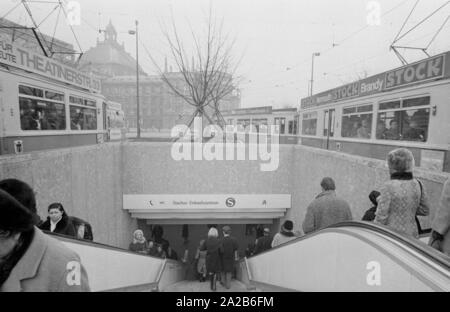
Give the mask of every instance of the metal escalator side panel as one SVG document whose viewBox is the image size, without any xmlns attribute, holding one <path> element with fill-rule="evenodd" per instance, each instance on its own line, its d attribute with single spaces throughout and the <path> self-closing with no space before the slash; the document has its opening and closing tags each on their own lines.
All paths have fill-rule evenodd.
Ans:
<svg viewBox="0 0 450 312">
<path fill-rule="evenodd" d="M 253 282 L 300 291 L 449 291 L 450 279 L 440 272 L 433 269 L 429 271 L 422 268 L 428 266 L 423 261 L 415 259 L 413 254 L 388 240 L 369 231 L 340 229 L 332 228 L 293 242 L 275 250 L 248 259 Z"/>
</svg>

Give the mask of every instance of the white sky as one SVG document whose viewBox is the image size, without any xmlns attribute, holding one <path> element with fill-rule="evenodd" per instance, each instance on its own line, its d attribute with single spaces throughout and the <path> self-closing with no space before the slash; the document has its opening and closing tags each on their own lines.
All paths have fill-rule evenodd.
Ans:
<svg viewBox="0 0 450 312">
<path fill-rule="evenodd" d="M 368 25 L 367 18 L 372 11 L 367 8 L 369 0 L 78 0 L 81 6 L 81 24 L 73 27 L 84 51 L 95 45 L 99 27 L 104 28 L 111 18 L 118 32 L 118 41 L 125 43 L 126 50 L 135 56 L 135 37 L 127 34 L 128 29 L 134 29 L 134 20 L 139 19 L 140 39 L 152 55 L 163 62 L 166 47 L 161 35 L 161 25 L 169 22 L 172 13 L 179 28 L 187 30 L 191 27 L 198 31 L 204 24 L 211 3 L 215 16 L 223 20 L 225 30 L 237 39 L 234 54 L 236 58 L 242 57 L 238 72 L 242 77 L 242 107 L 271 105 L 279 107 L 298 105 L 301 98 L 307 96 L 311 71 L 311 57 L 313 52 L 320 52 L 321 56 L 315 58 L 314 81 L 314 94 L 356 80 L 365 73 L 371 75 L 400 66 L 400 61 L 388 48 L 417 0 L 378 0 L 381 18 L 379 25 Z M 442 5 L 449 3 L 429 20 L 401 40 L 398 44 L 425 47 L 450 13 L 450 1 L 446 0 L 420 0 L 403 32 L 409 29 Z M 431 55 L 450 50 L 450 19 L 428 50 Z M 29 3 L 36 20 L 41 21 L 54 8 L 56 4 Z M 56 37 L 69 42 L 76 43 L 68 27 L 62 18 L 56 30 Z M 31 25 L 23 7 L 19 7 L 6 17 L 16 22 Z M 140 64 L 148 74 L 156 74 L 155 69 L 141 44 L 140 49 Z M 41 32 L 53 34 L 57 14 L 53 13 L 42 25 Z M 19 0 L 0 0 L 0 17 L 17 4 Z M 409 62 L 423 58 L 424 54 L 409 51 L 404 53 Z M 185 42 L 189 42 L 190 36 L 182 36 Z M 332 48 L 332 43 L 339 44 Z"/>
</svg>

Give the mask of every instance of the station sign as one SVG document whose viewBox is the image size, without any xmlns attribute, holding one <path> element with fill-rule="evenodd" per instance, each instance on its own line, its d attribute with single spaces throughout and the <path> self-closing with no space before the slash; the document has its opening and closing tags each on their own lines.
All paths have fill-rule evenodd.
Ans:
<svg viewBox="0 0 450 312">
<path fill-rule="evenodd" d="M 225 209 L 229 210 L 236 209 L 271 209 L 276 208 L 283 209 L 287 209 L 291 207 L 291 194 L 147 194 L 143 195 L 139 194 L 123 194 L 123 209 L 128 210 L 134 210 L 138 209 L 147 210 L 174 209 L 178 210 L 193 209 Z"/>
<path fill-rule="evenodd" d="M 429 58 L 389 71 L 363 79 L 353 83 L 329 90 L 301 100 L 301 108 L 304 109 L 331 103 L 347 99 L 355 98 L 379 93 L 393 89 L 405 87 L 412 84 L 422 83 L 427 81 L 450 77 L 450 51 L 442 54 Z"/>
<path fill-rule="evenodd" d="M 36 53 L 14 44 L 8 37 L 0 35 L 0 63 L 15 67 L 66 83 L 96 92 L 100 92 L 101 87 L 100 80 L 88 74 L 79 71 L 74 68 L 63 64 L 55 60 Z"/>
</svg>

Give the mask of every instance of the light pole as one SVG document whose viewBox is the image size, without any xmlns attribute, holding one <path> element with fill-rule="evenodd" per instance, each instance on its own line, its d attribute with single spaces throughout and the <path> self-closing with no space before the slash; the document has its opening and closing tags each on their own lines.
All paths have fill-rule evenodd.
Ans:
<svg viewBox="0 0 450 312">
<path fill-rule="evenodd" d="M 140 135 L 140 111 L 139 90 L 139 63 L 138 42 L 138 22 L 136 19 L 135 23 L 136 27 L 136 30 L 129 30 L 128 34 L 137 36 L 136 37 L 136 90 L 137 110 L 137 136 L 138 140 L 141 136 Z"/>
<path fill-rule="evenodd" d="M 314 79 L 313 81 L 314 69 L 314 57 L 316 56 L 320 56 L 320 53 L 316 52 L 312 54 L 312 66 L 311 77 L 310 92 L 310 96 L 314 95 L 313 94 L 313 83 Z"/>
</svg>

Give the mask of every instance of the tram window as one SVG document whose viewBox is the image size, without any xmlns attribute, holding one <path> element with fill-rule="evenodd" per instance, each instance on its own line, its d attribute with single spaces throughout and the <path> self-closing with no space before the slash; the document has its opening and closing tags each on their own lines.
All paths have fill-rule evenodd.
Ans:
<svg viewBox="0 0 450 312">
<path fill-rule="evenodd" d="M 97 130 L 97 115 L 95 109 L 85 108 L 81 107 L 71 106 L 70 108 L 70 112 L 71 130 Z"/>
<path fill-rule="evenodd" d="M 342 123 L 341 136 L 351 138 L 370 139 L 371 138 L 372 120 L 372 114 L 352 114 L 354 115 L 343 116 Z"/>
<path fill-rule="evenodd" d="M 85 101 L 85 105 L 87 106 L 96 107 L 96 101 L 86 99 Z"/>
<path fill-rule="evenodd" d="M 430 97 L 423 97 L 419 98 L 416 98 L 403 100 L 402 107 L 406 108 L 407 107 L 411 107 L 429 105 L 430 103 Z"/>
<path fill-rule="evenodd" d="M 45 91 L 45 96 L 48 100 L 49 99 L 57 101 L 61 101 L 64 102 L 64 94 L 54 92 L 50 91 Z"/>
<path fill-rule="evenodd" d="M 373 118 L 372 113 L 373 105 L 363 105 L 361 106 L 347 107 L 343 109 L 342 125 L 341 130 L 341 136 L 350 138 L 371 139 L 372 120 Z"/>
<path fill-rule="evenodd" d="M 19 100 L 20 114 L 21 130 L 63 130 L 66 128 L 65 119 L 65 113 L 64 104 L 50 102 L 20 97 Z"/>
<path fill-rule="evenodd" d="M 312 112 L 314 113 L 307 113 L 303 114 L 302 125 L 302 134 L 305 135 L 316 135 L 317 131 L 317 112 Z"/>
<path fill-rule="evenodd" d="M 41 89 L 31 87 L 27 86 L 19 85 L 19 93 L 21 94 L 33 96 L 38 97 L 43 97 L 43 90 Z"/>
<path fill-rule="evenodd" d="M 400 108 L 400 101 L 392 101 L 390 102 L 380 103 L 379 105 L 379 109 L 382 110 L 386 110 L 391 109 Z"/>
<path fill-rule="evenodd" d="M 377 135 L 376 134 L 377 139 L 390 140 L 418 141 L 426 143 L 428 130 L 430 109 L 428 107 L 423 109 L 418 109 L 389 112 L 380 113 L 378 114 Z"/>
<path fill-rule="evenodd" d="M 69 102 L 75 104 L 83 105 L 84 103 L 83 99 L 78 97 L 70 96 L 69 98 Z"/>
</svg>

